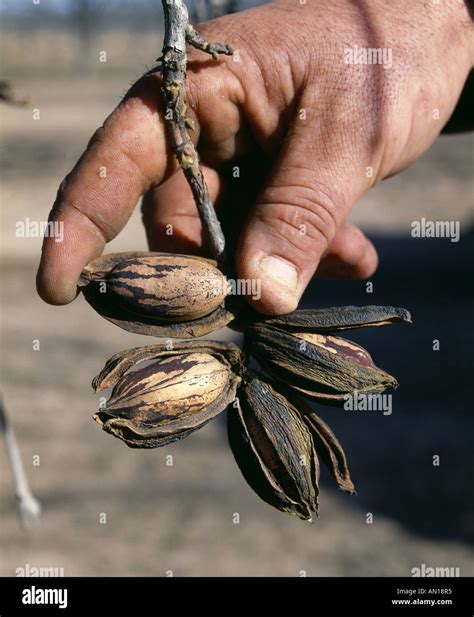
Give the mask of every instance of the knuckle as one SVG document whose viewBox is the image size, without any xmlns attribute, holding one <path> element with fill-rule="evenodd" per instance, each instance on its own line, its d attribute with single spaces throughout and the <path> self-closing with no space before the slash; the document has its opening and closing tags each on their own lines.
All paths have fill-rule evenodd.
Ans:
<svg viewBox="0 0 474 617">
<path fill-rule="evenodd" d="M 286 182 L 285 186 L 270 186 L 266 189 L 262 205 L 258 207 L 257 214 L 260 219 L 303 250 L 316 243 L 327 246 L 334 236 L 339 225 L 339 213 L 341 209 L 336 196 L 320 184 L 313 186 L 309 183 L 299 183 L 289 185 Z"/>
<path fill-rule="evenodd" d="M 96 129 L 93 133 L 88 142 L 87 147 L 88 149 L 96 144 L 98 144 L 102 143 L 104 135 L 105 129 L 104 130 L 104 125 L 102 125 Z"/>
</svg>

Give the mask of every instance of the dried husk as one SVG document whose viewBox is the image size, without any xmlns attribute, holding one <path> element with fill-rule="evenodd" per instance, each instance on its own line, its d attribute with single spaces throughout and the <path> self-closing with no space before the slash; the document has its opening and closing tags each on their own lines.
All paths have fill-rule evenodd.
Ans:
<svg viewBox="0 0 474 617">
<path fill-rule="evenodd" d="M 375 366 L 369 353 L 357 344 L 339 337 L 307 332 L 290 332 L 262 323 L 258 323 L 246 329 L 247 346 L 260 363 L 271 375 L 304 395 L 330 403 L 341 404 L 346 396 L 354 392 L 371 393 L 381 392 L 390 387 L 395 388 L 398 384 L 394 377 Z"/>
<path fill-rule="evenodd" d="M 247 482 L 262 499 L 279 510 L 296 515 L 305 520 L 311 520 L 311 512 L 318 513 L 318 488 L 319 468 L 310 432 L 298 412 L 283 395 L 278 392 L 267 382 L 254 378 L 239 389 L 239 407 L 229 407 L 228 416 L 228 432 L 229 442 L 235 458 Z"/>
<path fill-rule="evenodd" d="M 406 309 L 398 307 L 369 305 L 360 307 L 354 306 L 345 306 L 316 309 L 300 309 L 283 316 L 263 318 L 259 316 L 254 320 L 258 323 L 264 323 L 270 326 L 274 326 L 289 332 L 293 331 L 302 332 L 321 333 L 326 334 L 343 330 L 374 326 L 388 325 L 399 322 L 411 323 L 411 315 Z"/>
<path fill-rule="evenodd" d="M 288 399 L 299 411 L 311 434 L 315 450 L 320 461 L 324 463 L 337 483 L 338 487 L 342 490 L 351 494 L 355 494 L 355 490 L 353 482 L 351 478 L 345 453 L 340 443 L 328 425 L 319 416 L 305 400 L 285 388 L 285 395 Z"/>
<path fill-rule="evenodd" d="M 233 320 L 238 310 L 239 300 L 227 296 L 228 286 L 224 274 L 218 269 L 215 261 L 193 256 L 143 252 L 130 252 L 106 255 L 92 261 L 83 270 L 79 284 L 87 301 L 101 316 L 129 332 L 163 337 L 186 338 L 198 337 L 225 326 Z"/>
<path fill-rule="evenodd" d="M 176 343 L 171 351 L 162 345 L 137 348 L 117 354 L 109 360 L 103 370 L 93 381 L 94 390 L 99 391 L 109 387 L 114 387 L 111 396 L 104 407 L 93 417 L 104 429 L 134 448 L 153 448 L 163 446 L 183 438 L 193 431 L 200 428 L 226 408 L 235 398 L 240 376 L 242 359 L 240 350 L 231 343 L 189 341 L 185 343 Z M 132 371 L 140 362 L 154 362 L 140 369 Z"/>
</svg>

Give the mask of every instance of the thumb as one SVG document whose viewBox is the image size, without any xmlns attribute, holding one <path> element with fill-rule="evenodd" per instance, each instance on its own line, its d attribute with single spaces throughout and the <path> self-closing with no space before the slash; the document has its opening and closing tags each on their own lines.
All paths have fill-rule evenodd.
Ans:
<svg viewBox="0 0 474 617">
<path fill-rule="evenodd" d="M 354 135 L 346 135 L 333 123 L 323 119 L 310 123 L 295 119 L 259 199 L 251 211 L 240 237 L 236 255 L 238 278 L 259 280 L 261 292 L 258 299 L 247 298 L 258 311 L 268 314 L 284 314 L 295 310 L 305 289 L 330 243 L 351 207 L 370 184 L 365 172 L 369 162 L 358 152 L 354 152 Z"/>
</svg>

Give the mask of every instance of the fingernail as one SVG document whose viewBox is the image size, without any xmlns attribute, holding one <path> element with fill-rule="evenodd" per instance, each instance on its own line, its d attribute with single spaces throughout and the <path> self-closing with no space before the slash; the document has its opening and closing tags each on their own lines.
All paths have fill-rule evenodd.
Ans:
<svg viewBox="0 0 474 617">
<path fill-rule="evenodd" d="M 265 255 L 259 262 L 259 270 L 263 288 L 266 289 L 267 294 L 273 295 L 275 304 L 278 312 L 284 313 L 293 311 L 297 306 L 299 298 L 297 291 L 298 287 L 298 270 L 293 264 L 282 258 L 272 255 Z"/>
</svg>

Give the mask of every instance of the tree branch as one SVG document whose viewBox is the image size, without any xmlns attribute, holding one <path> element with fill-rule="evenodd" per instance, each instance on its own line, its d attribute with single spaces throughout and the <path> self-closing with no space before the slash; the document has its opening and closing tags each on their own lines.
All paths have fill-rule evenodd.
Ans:
<svg viewBox="0 0 474 617">
<path fill-rule="evenodd" d="M 192 121 L 186 116 L 185 87 L 187 59 L 186 42 L 216 58 L 220 54 L 233 55 L 233 50 L 230 46 L 219 43 L 209 43 L 197 32 L 189 22 L 188 12 L 183 0 L 162 0 L 165 22 L 165 31 L 163 51 L 161 59 L 161 69 L 163 78 L 162 89 L 166 104 L 165 119 L 173 150 L 190 186 L 200 217 L 206 239 L 215 259 L 221 263 L 225 262 L 225 238 L 208 193 L 208 189 L 204 179 L 197 152 L 188 133 L 188 128 L 193 128 Z"/>
</svg>

